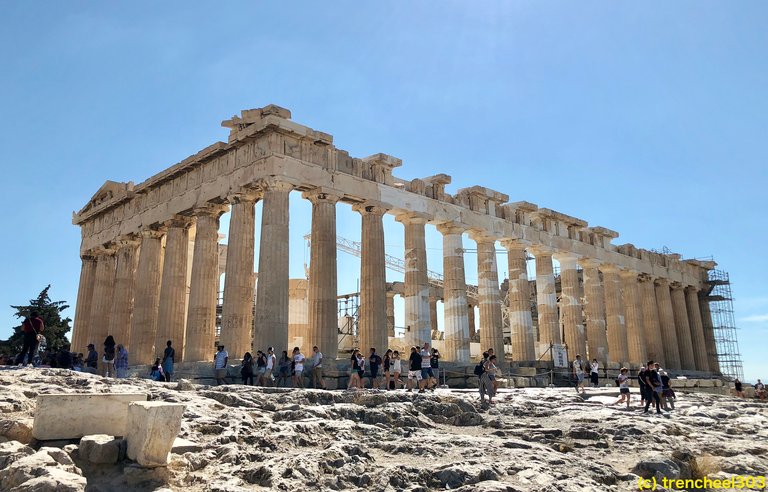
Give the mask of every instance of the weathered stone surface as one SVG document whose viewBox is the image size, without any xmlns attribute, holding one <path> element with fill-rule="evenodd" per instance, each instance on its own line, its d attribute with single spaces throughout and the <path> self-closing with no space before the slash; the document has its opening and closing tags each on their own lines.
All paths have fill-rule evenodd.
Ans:
<svg viewBox="0 0 768 492">
<path fill-rule="evenodd" d="M 13 460 L 5 466 L 0 467 L 0 490 L 6 491 L 31 491 L 72 492 L 85 490 L 86 480 L 80 471 L 63 451 L 59 449 L 42 447 L 38 452 L 29 455 L 24 449 L 20 449 L 15 455 L 19 458 Z"/>
<path fill-rule="evenodd" d="M 37 397 L 37 404 L 32 431 L 33 437 L 39 440 L 74 439 L 90 434 L 104 434 L 125 435 L 129 402 L 146 400 L 146 394 L 140 393 L 112 393 L 110 394 L 42 394 Z"/>
<path fill-rule="evenodd" d="M 128 409 L 127 440 L 127 456 L 142 466 L 164 466 L 168 464 L 168 455 L 179 432 L 181 425 L 181 419 L 185 409 L 185 405 L 154 401 L 149 402 L 134 402 L 130 404 Z"/>
<path fill-rule="evenodd" d="M 172 453 L 176 454 L 193 453 L 202 451 L 203 447 L 199 444 L 188 440 L 177 437 L 174 440 L 171 450 Z"/>
<path fill-rule="evenodd" d="M 79 458 L 95 464 L 114 464 L 124 457 L 124 440 L 109 435 L 101 434 L 85 436 L 81 439 L 78 452 Z"/>
<path fill-rule="evenodd" d="M 9 419 L 5 420 L 0 420 L 0 436 L 26 444 L 30 443 L 32 439 L 32 421 L 29 419 Z"/>
</svg>

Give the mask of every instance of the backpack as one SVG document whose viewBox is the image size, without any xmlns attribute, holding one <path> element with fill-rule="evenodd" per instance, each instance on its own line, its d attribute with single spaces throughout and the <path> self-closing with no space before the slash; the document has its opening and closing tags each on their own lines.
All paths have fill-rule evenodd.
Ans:
<svg viewBox="0 0 768 492">
<path fill-rule="evenodd" d="M 474 374 L 479 377 L 480 376 L 485 372 L 484 365 L 484 361 L 482 361 L 476 365 L 474 369 Z"/>
</svg>

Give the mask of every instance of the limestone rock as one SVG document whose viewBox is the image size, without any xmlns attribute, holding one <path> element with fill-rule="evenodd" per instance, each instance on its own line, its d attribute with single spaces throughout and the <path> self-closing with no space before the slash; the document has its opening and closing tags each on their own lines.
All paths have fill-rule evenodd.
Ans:
<svg viewBox="0 0 768 492">
<path fill-rule="evenodd" d="M 8 466 L 0 469 L 0 490 L 51 491 L 61 491 L 72 492 L 85 490 L 86 480 L 82 475 L 80 470 L 71 462 L 63 451 L 57 450 L 51 453 L 51 448 L 42 448 L 38 452 L 24 456 L 14 461 Z"/>
<path fill-rule="evenodd" d="M 33 437 L 39 440 L 76 439 L 88 434 L 102 434 L 125 435 L 129 402 L 146 400 L 146 394 L 138 393 L 105 393 L 103 394 L 41 394 L 37 396 L 37 403 L 32 431 Z"/>
<path fill-rule="evenodd" d="M 168 403 L 157 401 L 149 402 L 134 402 L 129 405 L 127 431 L 127 456 L 141 465 L 151 467 L 168 465 L 168 455 L 179 432 L 181 425 L 181 419 L 185 409 L 185 405 Z"/>
<path fill-rule="evenodd" d="M 0 436 L 26 444 L 29 444 L 32 440 L 32 421 L 29 419 L 5 419 L 0 421 Z"/>
<path fill-rule="evenodd" d="M 114 464 L 121 460 L 125 454 L 125 445 L 123 439 L 119 439 L 109 435 L 101 434 L 97 434 L 83 437 L 80 441 L 78 452 L 79 458 L 95 464 Z"/>
</svg>

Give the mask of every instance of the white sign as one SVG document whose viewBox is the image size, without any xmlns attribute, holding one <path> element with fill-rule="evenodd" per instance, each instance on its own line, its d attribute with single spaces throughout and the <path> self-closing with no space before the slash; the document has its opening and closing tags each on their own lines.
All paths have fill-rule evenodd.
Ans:
<svg viewBox="0 0 768 492">
<path fill-rule="evenodd" d="M 552 345 L 552 354 L 555 367 L 562 368 L 568 368 L 569 364 L 568 362 L 567 353 L 565 345 Z"/>
</svg>

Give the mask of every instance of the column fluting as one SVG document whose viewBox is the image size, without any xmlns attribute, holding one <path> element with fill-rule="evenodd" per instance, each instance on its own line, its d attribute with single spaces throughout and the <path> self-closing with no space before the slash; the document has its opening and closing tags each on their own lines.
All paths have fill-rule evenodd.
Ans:
<svg viewBox="0 0 768 492">
<path fill-rule="evenodd" d="M 113 296 L 116 265 L 115 248 L 101 248 L 96 251 L 97 263 L 93 295 L 90 314 L 89 344 L 93 342 L 99 352 L 101 352 L 106 336 L 112 334 L 118 343 L 121 334 L 115 334 L 109 333 L 109 321 Z"/>
<path fill-rule="evenodd" d="M 412 214 L 398 215 L 396 220 L 404 224 L 405 254 L 405 290 L 404 301 L 405 309 L 406 343 L 411 346 L 431 342 L 432 316 L 430 305 L 430 286 L 427 271 L 425 232 L 426 218 Z"/>
<path fill-rule="evenodd" d="M 109 332 L 113 334 L 120 334 L 122 339 L 117 343 L 123 343 L 126 348 L 130 346 L 131 323 L 132 323 L 137 266 L 139 258 L 139 247 L 140 241 L 137 236 L 129 236 L 119 239 L 116 243 L 116 261 L 117 261 L 114 286 L 114 292 L 109 323 Z"/>
<path fill-rule="evenodd" d="M 625 309 L 625 317 L 627 333 L 627 340 L 628 352 L 630 360 L 633 364 L 643 365 L 647 362 L 648 358 L 645 335 L 643 328 L 643 322 L 641 305 L 638 290 L 638 274 L 634 271 L 622 271 L 620 275 L 622 282 L 622 298 Z"/>
<path fill-rule="evenodd" d="M 569 358 L 573 359 L 575 355 L 579 354 L 586 359 L 586 344 L 581 301 L 581 289 L 579 283 L 577 267 L 577 257 L 567 254 L 557 254 L 556 258 L 560 264 L 561 293 L 560 302 L 560 316 L 568 352 Z"/>
<path fill-rule="evenodd" d="M 685 295 L 682 284 L 674 282 L 670 286 L 673 311 L 679 351 L 680 353 L 680 363 L 683 370 L 695 371 L 696 367 L 687 310 Z"/>
<path fill-rule="evenodd" d="M 690 328 L 694 359 L 695 364 L 698 371 L 706 372 L 710 371 L 704 330 L 699 303 L 698 289 L 692 286 L 687 286 L 685 290 L 686 303 Z"/>
<path fill-rule="evenodd" d="M 383 225 L 383 216 L 387 209 L 377 205 L 363 204 L 354 207 L 362 216 L 361 279 L 360 292 L 359 347 L 364 354 L 368 353 L 369 348 L 375 348 L 380 352 L 386 349 L 388 342 L 387 335 L 385 249 Z"/>
<path fill-rule="evenodd" d="M 189 239 L 188 232 L 192 219 L 180 216 L 163 223 L 167 230 L 160 291 L 158 313 L 158 321 L 154 345 L 154 351 L 155 357 L 162 357 L 167 341 L 171 340 L 175 351 L 175 362 L 183 359 L 186 318 L 186 289 L 188 250 Z"/>
<path fill-rule="evenodd" d="M 469 320 L 462 238 L 463 228 L 450 224 L 443 224 L 437 227 L 443 236 L 444 312 L 445 352 L 444 357 L 447 361 L 468 362 L 470 358 L 469 335 Z"/>
<path fill-rule="evenodd" d="M 480 320 L 479 325 L 481 347 L 483 351 L 493 347 L 499 363 L 504 362 L 504 344 L 500 287 L 498 279 L 498 271 L 496 257 L 495 238 L 472 234 L 471 238 L 477 243 L 478 279 L 478 299 Z"/>
<path fill-rule="evenodd" d="M 96 269 L 97 264 L 94 256 L 90 252 L 81 256 L 82 265 L 79 283 L 72 340 L 71 346 L 71 350 L 77 352 L 84 351 L 88 342 L 90 322 L 90 313 L 94 289 Z"/>
<path fill-rule="evenodd" d="M 597 359 L 604 368 L 609 363 L 609 350 L 606 329 L 606 313 L 604 288 L 600 278 L 599 269 L 599 264 L 593 261 L 582 260 L 584 291 L 584 309 L 587 338 L 587 350 L 589 359 Z"/>
<path fill-rule="evenodd" d="M 531 361 L 536 360 L 536 336 L 533 325 L 531 308 L 530 289 L 527 268 L 525 245 L 513 240 L 501 241 L 508 253 L 509 284 L 508 293 L 508 310 L 512 341 L 512 358 L 516 361 Z"/>
<path fill-rule="evenodd" d="M 159 301 L 162 274 L 163 260 L 162 239 L 165 231 L 157 229 L 145 229 L 140 232 L 141 242 L 136 276 L 134 308 L 131 326 L 129 353 L 132 361 L 137 364 L 151 364 L 154 360 L 154 352 L 153 348 L 157 329 Z"/>
<path fill-rule="evenodd" d="M 538 249 L 531 249 L 535 256 L 536 270 L 536 278 L 538 321 L 538 342 L 548 344 L 562 344 L 562 337 L 558 317 L 556 292 L 553 266 L 552 261 L 552 254 L 546 251 Z M 551 360 L 551 354 L 547 357 Z"/>
<path fill-rule="evenodd" d="M 721 374 L 714 331 L 714 327 L 711 312 L 708 296 L 702 289 L 699 294 L 699 302 L 705 338 L 708 360 L 708 366 L 711 372 L 715 374 Z"/>
<path fill-rule="evenodd" d="M 655 293 L 654 282 L 651 276 L 642 273 L 639 277 L 639 294 L 641 298 L 642 316 L 646 345 L 648 359 L 659 363 L 662 367 L 666 367 L 666 360 L 664 350 L 664 340 L 661 331 L 661 326 Z"/>
<path fill-rule="evenodd" d="M 600 268 L 603 274 L 603 280 L 605 296 L 606 316 L 606 333 L 608 341 L 609 351 L 609 363 L 618 364 L 620 365 L 629 363 L 629 358 L 626 323 L 624 305 L 621 293 L 621 286 L 618 269 L 612 265 L 605 265 Z"/>
<path fill-rule="evenodd" d="M 664 360 L 667 368 L 678 369 L 682 369 L 678 341 L 669 283 L 667 279 L 663 278 L 658 278 L 654 281 L 655 289 L 655 296 L 659 315 L 660 329 L 663 342 Z"/>
</svg>

